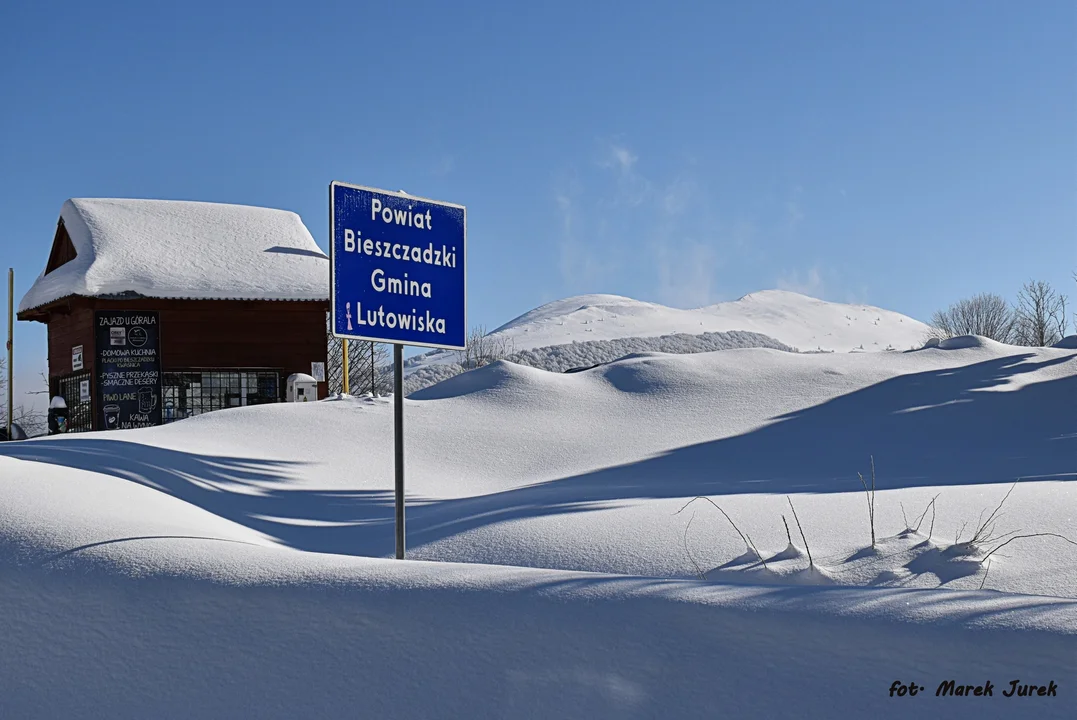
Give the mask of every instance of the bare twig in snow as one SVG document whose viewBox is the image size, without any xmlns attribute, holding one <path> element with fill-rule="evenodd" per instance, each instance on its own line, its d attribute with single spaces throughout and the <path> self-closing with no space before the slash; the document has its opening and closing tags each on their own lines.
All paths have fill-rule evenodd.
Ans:
<svg viewBox="0 0 1077 720">
<path fill-rule="evenodd" d="M 798 517 L 792 504 L 791 500 L 787 495 L 787 499 L 793 514 L 804 543 L 805 545 L 805 549 L 809 558 L 809 564 L 813 569 L 814 565 L 813 560 L 801 525 Z"/>
<path fill-rule="evenodd" d="M 968 544 L 971 545 L 983 544 L 992 541 L 991 535 L 994 527 L 994 523 L 997 522 L 999 512 L 1019 481 L 1014 482 L 995 509 L 979 526 Z"/>
<path fill-rule="evenodd" d="M 910 527 L 903 505 L 903 503 L 899 502 L 899 506 L 901 510 L 903 517 L 903 521 L 907 530 L 912 528 Z"/>
<path fill-rule="evenodd" d="M 688 537 L 688 531 L 695 516 L 694 511 L 686 526 L 684 532 L 684 538 L 683 536 L 685 550 L 687 555 L 695 568 L 697 575 L 701 579 L 706 579 L 704 572 L 696 562 L 689 549 L 687 537 Z"/>
<path fill-rule="evenodd" d="M 750 538 L 745 535 L 736 525 L 730 516 L 710 498 L 703 496 L 697 496 L 691 500 L 675 513 L 674 515 L 680 514 L 690 505 L 697 500 L 704 500 L 708 502 L 721 512 L 741 538 L 745 545 L 747 550 L 755 554 L 766 569 L 766 564 L 761 555 Z"/>
<path fill-rule="evenodd" d="M 985 544 L 999 542 L 1006 540 L 1020 532 L 1020 530 L 1014 530 L 1016 531 L 1011 531 L 997 535 L 992 535 L 982 542 Z"/>
<path fill-rule="evenodd" d="M 785 525 L 785 529 L 787 534 L 788 546 L 792 546 L 791 536 L 788 524 L 784 514 L 782 514 L 783 524 Z"/>
<path fill-rule="evenodd" d="M 990 563 L 988 563 L 985 569 L 985 573 L 982 579 L 980 584 L 979 589 L 983 589 L 988 575 L 989 573 Z"/>
<path fill-rule="evenodd" d="M 961 526 L 958 530 L 956 534 L 954 543 L 955 545 L 959 544 L 960 538 L 964 531 L 967 526 L 967 522 L 963 522 Z"/>
<path fill-rule="evenodd" d="M 710 503 L 723 514 L 740 537 L 745 544 L 746 548 L 750 548 L 750 544 L 745 536 L 736 525 L 729 515 L 711 499 L 703 496 L 697 496 L 684 505 L 681 509 L 677 511 L 674 515 L 679 514 L 694 502 L 697 500 L 704 500 Z"/>
<path fill-rule="evenodd" d="M 870 492 L 869 492 L 867 484 L 862 475 L 858 472 L 858 476 L 864 488 L 868 504 L 869 516 L 869 520 L 871 531 L 871 547 L 875 548 L 876 544 L 874 522 L 875 475 L 874 461 L 871 455 L 871 478 L 872 480 Z"/>
<path fill-rule="evenodd" d="M 1035 533 L 1019 535 L 1014 535 L 997 546 L 985 555 L 981 560 L 981 564 L 989 559 L 993 554 L 1006 545 L 1016 540 L 1021 539 L 1037 537 L 1053 537 L 1061 539 L 1072 545 L 1077 546 L 1077 542 L 1067 537 L 1056 533 L 1044 532 L 1042 533 Z"/>
<path fill-rule="evenodd" d="M 757 549 L 750 537 L 746 535 L 747 541 L 750 548 L 764 568 L 765 569 L 769 569 L 766 563 L 761 554 Z"/>
<path fill-rule="evenodd" d="M 918 532 L 921 526 L 922 522 L 926 515 L 929 509 L 933 511 L 933 515 L 932 526 L 934 519 L 934 508 L 935 502 L 939 494 L 936 494 L 928 504 L 919 519 L 913 531 Z M 930 539 L 930 533 L 929 536 Z"/>
</svg>

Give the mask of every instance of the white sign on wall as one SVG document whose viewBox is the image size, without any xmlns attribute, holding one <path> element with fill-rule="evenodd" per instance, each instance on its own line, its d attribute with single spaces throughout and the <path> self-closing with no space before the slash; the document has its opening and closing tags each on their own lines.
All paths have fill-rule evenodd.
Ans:
<svg viewBox="0 0 1077 720">
<path fill-rule="evenodd" d="M 80 402 L 90 402 L 90 395 L 91 391 L 89 379 L 80 381 L 79 386 L 79 396 Z"/>
<path fill-rule="evenodd" d="M 72 371 L 77 371 L 82 370 L 84 366 L 83 351 L 83 345 L 72 346 Z"/>
<path fill-rule="evenodd" d="M 325 382 L 325 362 L 311 362 L 311 374 L 314 379 L 319 382 Z"/>
</svg>

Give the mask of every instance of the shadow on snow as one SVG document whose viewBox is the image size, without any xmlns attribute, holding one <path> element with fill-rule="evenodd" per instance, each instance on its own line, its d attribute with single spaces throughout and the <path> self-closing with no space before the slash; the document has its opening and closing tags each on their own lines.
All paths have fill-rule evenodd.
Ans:
<svg viewBox="0 0 1077 720">
<path fill-rule="evenodd" d="M 1077 479 L 1077 375 L 1029 384 L 1017 390 L 1000 390 L 1009 380 L 1047 366 L 1077 361 L 1077 355 L 1033 362 L 1029 353 L 944 370 L 899 376 L 797 412 L 774 418 L 771 424 L 742 435 L 677 448 L 644 460 L 474 498 L 439 500 L 408 499 L 408 543 L 414 547 L 502 521 L 596 510 L 618 501 L 651 498 L 685 498 L 701 495 L 859 491 L 856 471 L 868 472 L 868 454 L 874 454 L 880 489 L 1010 482 L 1018 478 Z M 260 532 L 288 546 L 310 551 L 385 556 L 393 552 L 393 491 L 335 491 L 306 489 L 297 478 L 303 464 L 294 462 L 201 455 L 100 436 L 2 444 L 0 455 L 95 471 L 145 484 Z"/>
</svg>

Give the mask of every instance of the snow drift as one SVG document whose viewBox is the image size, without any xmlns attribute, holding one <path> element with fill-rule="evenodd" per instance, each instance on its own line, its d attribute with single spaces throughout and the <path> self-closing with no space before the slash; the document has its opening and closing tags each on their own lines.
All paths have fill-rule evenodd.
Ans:
<svg viewBox="0 0 1077 720">
<path fill-rule="evenodd" d="M 613 361 L 635 353 L 652 352 L 679 354 L 690 354 L 728 349 L 767 348 L 792 352 L 793 349 L 766 336 L 755 333 L 734 331 L 718 333 L 704 333 L 696 335 L 677 334 L 654 337 L 631 337 L 568 343 L 513 352 L 505 360 L 553 372 L 563 372 L 573 369 L 588 368 Z M 423 364 L 419 362 L 405 376 L 405 393 L 409 395 L 424 388 L 429 387 L 466 371 L 464 367 L 456 363 L 440 362 Z"/>
<path fill-rule="evenodd" d="M 914 707 L 930 715 L 960 718 L 1065 718 L 1072 710 L 1077 602 L 983 593 L 795 588 L 734 588 L 696 583 L 476 566 L 352 559 L 205 541 L 131 538 L 121 543 L 126 555 L 108 558 L 113 545 L 82 549 L 60 558 L 42 558 L 42 568 L 16 572 L 3 565 L 0 674 L 4 681 L 0 714 L 18 718 L 357 717 L 415 718 L 558 717 L 572 718 L 739 717 L 909 717 L 909 700 L 888 697 L 895 679 L 927 686 Z M 934 697 L 935 688 L 947 680 L 998 685 L 993 698 Z M 1001 698 L 1012 679 L 1039 684 L 1058 683 L 1058 697 Z"/>
<path fill-rule="evenodd" d="M 1077 391 L 1077 362 L 1073 351 L 992 346 L 896 353 L 806 355 L 761 349 L 631 357 L 580 373 L 562 374 L 501 362 L 423 390 L 406 401 L 407 485 L 411 498 L 409 542 L 413 557 L 664 577 L 697 575 L 691 556 L 705 569 L 723 565 L 746 550 L 716 511 L 700 510 L 686 534 L 690 513 L 675 515 L 687 500 L 701 494 L 714 498 L 746 529 L 766 558 L 788 545 L 780 517 L 787 511 L 785 495 L 793 495 L 814 552 L 833 566 L 860 550 L 869 535 L 858 472 L 867 474 L 872 457 L 878 470 L 878 537 L 894 537 L 908 527 L 902 513 L 919 515 L 937 493 L 933 542 L 953 542 L 1019 478 L 1000 530 L 1041 531 L 1073 536 L 1067 504 L 1076 501 L 1077 435 L 1071 401 Z M 0 454 L 50 467 L 83 469 L 149 485 L 290 547 L 311 551 L 378 556 L 392 555 L 392 403 L 381 398 L 227 410 L 137 433 L 80 435 L 4 446 Z M 1007 591 L 1077 597 L 1072 550 L 1050 540 L 1015 543 L 991 568 L 989 587 Z M 948 587 L 979 588 L 984 569 L 947 577 Z M 934 587 L 941 582 L 929 573 L 913 573 L 890 584 Z M 879 578 L 888 567 L 875 566 L 847 577 Z"/>
<path fill-rule="evenodd" d="M 915 352 L 800 354 L 768 349 L 736 349 L 686 355 L 638 354 L 570 375 L 501 361 L 421 391 L 406 401 L 409 562 L 382 560 L 392 549 L 392 405 L 385 397 L 230 409 L 154 429 L 51 438 L 0 445 L 1 714 L 20 717 L 149 716 L 630 717 L 728 715 L 738 717 L 907 717 L 911 708 L 946 717 L 1069 717 L 1077 668 L 1077 550 L 1056 537 L 1028 538 L 991 557 L 961 550 L 980 522 L 1005 500 L 996 532 L 1074 534 L 1077 353 L 1065 348 L 1035 349 L 962 341 Z M 950 680 L 961 685 L 994 682 L 992 698 L 935 697 L 936 688 Z M 1058 697 L 1003 698 L 1011 680 L 1058 687 Z M 870 477 L 871 457 L 877 471 L 874 548 L 859 471 Z M 766 563 L 746 560 L 746 543 L 726 518 L 695 496 L 718 502 Z M 916 698 L 890 698 L 895 680 L 927 688 Z"/>
</svg>

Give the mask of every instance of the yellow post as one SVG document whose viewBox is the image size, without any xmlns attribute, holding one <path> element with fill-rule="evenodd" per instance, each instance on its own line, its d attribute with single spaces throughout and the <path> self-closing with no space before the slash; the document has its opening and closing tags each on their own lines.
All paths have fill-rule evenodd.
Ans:
<svg viewBox="0 0 1077 720">
<path fill-rule="evenodd" d="M 343 350 L 342 354 L 343 358 L 343 394 L 349 394 L 349 341 L 345 338 L 343 341 Z"/>
</svg>

